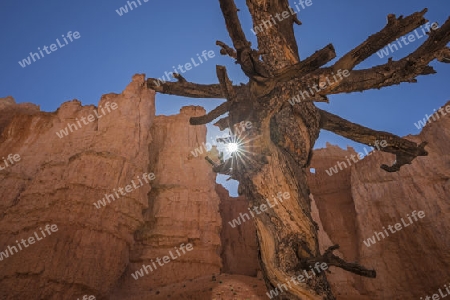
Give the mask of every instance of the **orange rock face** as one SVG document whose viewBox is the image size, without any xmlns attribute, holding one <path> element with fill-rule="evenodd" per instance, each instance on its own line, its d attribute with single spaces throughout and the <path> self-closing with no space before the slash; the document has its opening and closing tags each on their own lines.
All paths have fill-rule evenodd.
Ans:
<svg viewBox="0 0 450 300">
<path fill-rule="evenodd" d="M 144 75 L 135 75 L 131 84 L 120 94 L 109 94 L 102 97 L 98 107 L 84 106 L 77 100 L 66 102 L 54 113 L 40 112 L 37 106 L 17 103 L 10 97 L 0 99 L 0 129 L 3 133 L 0 146 L 0 157 L 18 153 L 22 160 L 0 171 L 0 204 L 2 213 L 0 219 L 0 252 L 4 252 L 0 262 L 0 299 L 75 299 L 84 295 L 94 295 L 97 299 L 108 298 L 126 299 L 139 298 L 153 289 L 220 273 L 222 267 L 220 199 L 216 191 L 215 174 L 205 158 L 205 152 L 196 157 L 191 153 L 206 143 L 206 126 L 189 126 L 189 117 L 205 114 L 202 107 L 183 107 L 178 115 L 155 117 L 154 94 L 144 86 Z M 18 246 L 15 241 L 30 237 L 47 224 L 56 224 L 59 230 L 17 252 L 10 253 L 7 246 Z M 142 268 L 168 256 L 171 261 L 136 279 L 130 275 Z M 256 274 L 256 268 L 254 263 L 235 272 Z M 144 182 L 144 173 L 156 175 L 150 182 Z M 192 245 L 191 251 L 182 252 L 181 245 Z M 256 258 L 255 243 L 247 251 Z M 227 247 L 232 256 L 243 253 Z M 230 270 L 237 266 L 235 262 L 230 262 Z M 228 239 L 227 243 L 236 244 Z"/>
<path fill-rule="evenodd" d="M 351 167 L 331 176 L 327 175 L 325 170 L 335 165 L 337 161 L 345 161 L 345 157 L 355 152 L 351 149 L 346 151 L 332 145 L 315 151 L 311 166 L 317 172 L 309 175 L 309 184 L 316 203 L 323 226 L 332 243 L 341 245 L 341 251 L 344 258 L 349 261 L 357 261 L 366 267 L 377 269 L 377 279 L 368 279 L 347 274 L 338 276 L 331 267 L 333 274 L 328 277 L 339 299 L 414 299 L 433 294 L 447 283 L 450 276 L 450 255 L 448 251 L 450 244 L 450 220 L 448 216 L 450 207 L 450 115 L 427 125 L 419 135 L 406 137 L 414 142 L 427 141 L 429 156 L 416 158 L 411 165 L 403 166 L 398 173 L 388 173 L 379 168 L 382 163 L 391 164 L 396 157 L 386 153 L 376 152 Z M 389 231 L 385 238 L 380 235 L 375 244 L 368 246 L 363 242 L 374 236 L 374 232 L 384 232 L 383 227 Z M 426 216 L 410 224 L 408 217 L 414 211 L 423 211 Z M 401 222 L 402 217 L 406 225 L 396 232 L 387 228 Z"/>
<path fill-rule="evenodd" d="M 34 104 L 16 104 L 12 97 L 0 98 L 0 168 L 11 155 L 19 154 L 21 158 L 0 171 L 0 299 L 75 299 L 92 294 L 98 299 L 207 299 L 265 299 L 264 282 L 255 278 L 259 270 L 255 227 L 252 218 L 234 228 L 228 224 L 242 214 L 248 213 L 248 201 L 243 197 L 229 197 L 228 192 L 215 182 L 216 177 L 205 158 L 206 126 L 189 126 L 189 117 L 205 114 L 205 109 L 195 106 L 183 107 L 178 115 L 155 117 L 154 93 L 144 87 L 145 75 L 135 75 L 132 81 L 121 94 L 109 94 L 102 97 L 98 106 L 82 106 L 79 100 L 66 101 L 55 113 L 40 112 Z M 316 170 L 308 179 L 312 194 L 312 215 L 320 227 L 319 238 L 322 251 L 331 245 L 339 244 L 342 258 L 377 270 L 377 279 L 366 279 L 332 267 L 328 278 L 338 299 L 414 299 L 431 295 L 448 282 L 450 275 L 449 235 L 450 189 L 450 120 L 449 116 L 427 125 L 419 136 L 409 136 L 412 141 L 428 141 L 429 156 L 415 159 L 412 165 L 404 166 L 399 173 L 387 173 L 378 167 L 383 163 L 391 164 L 394 156 L 378 152 L 330 176 L 325 171 L 356 152 L 350 148 L 346 150 L 331 145 L 315 151 L 311 167 Z M 414 211 L 424 211 L 425 217 L 369 246 L 364 243 L 377 232 L 397 223 Z M 170 260 L 145 273 L 141 269 L 165 258 L 170 256 Z M 144 173 L 152 173 L 156 176 L 147 182 L 142 177 Z M 37 241 L 24 244 L 18 249 L 22 239 L 27 241 L 34 235 Z M 173 258 L 182 245 L 189 250 Z M 132 189 L 130 182 L 143 182 Z M 54 232 L 47 224 L 58 226 Z M 192 252 L 185 246 L 192 245 Z"/>
<path fill-rule="evenodd" d="M 188 280 L 207 275 L 219 274 L 221 266 L 220 251 L 220 236 L 221 220 L 219 212 L 219 198 L 215 190 L 215 174 L 210 166 L 203 157 L 192 157 L 191 151 L 200 146 L 206 141 L 206 126 L 189 126 L 189 117 L 201 115 L 206 112 L 202 107 L 182 107 L 180 114 L 171 116 L 157 116 L 151 129 L 153 140 L 148 146 L 150 154 L 150 163 L 153 167 L 156 177 L 148 198 L 149 208 L 143 212 L 145 223 L 135 234 L 136 242 L 131 251 L 130 263 L 111 299 L 133 299 L 154 288 Z M 175 248 L 191 242 L 194 250 L 187 253 L 152 271 L 147 275 L 136 280 L 130 275 L 145 265 L 149 265 L 158 258 L 169 255 Z"/>
<path fill-rule="evenodd" d="M 258 251 L 256 235 L 256 228 L 253 220 L 248 210 L 248 201 L 244 196 L 234 197 L 230 197 L 228 191 L 222 186 L 218 184 L 216 190 L 220 198 L 220 208 L 222 219 L 222 229 L 221 233 L 222 247 L 223 273 L 247 275 L 255 277 L 260 269 L 257 255 Z M 232 221 L 239 218 L 242 213 L 245 223 L 241 221 L 241 225 L 237 225 Z M 249 215 L 250 220 L 244 215 L 245 214 Z M 230 221 L 234 226 L 230 226 Z"/>
<path fill-rule="evenodd" d="M 136 75 L 122 94 L 109 94 L 102 97 L 98 107 L 114 102 L 120 109 L 114 110 L 78 128 L 61 138 L 55 134 L 65 127 L 92 114 L 98 109 L 93 106 L 83 106 L 76 100 L 65 103 L 54 113 L 23 111 L 20 104 L 16 106 L 17 115 L 10 120 L 3 131 L 0 144 L 0 157 L 17 152 L 21 157 L 21 161 L 0 173 L 1 188 L 0 193 L 0 251 L 31 235 L 47 224 L 56 224 L 59 231 L 0 261 L 0 299 L 74 299 L 83 295 L 106 296 L 122 274 L 129 262 L 130 248 L 134 241 L 134 232 L 145 222 L 141 212 L 148 207 L 147 194 L 150 190 L 150 185 L 145 185 L 100 209 L 95 208 L 94 203 L 115 189 L 126 186 L 136 176 L 149 171 L 149 156 L 150 126 L 154 117 L 154 93 L 144 87 L 144 75 Z M 3 107 L 0 111 L 2 121 L 12 108 Z"/>
<path fill-rule="evenodd" d="M 16 115 L 32 115 L 40 111 L 39 106 L 30 103 L 26 103 L 16 104 L 14 98 L 10 96 L 4 98 L 0 98 L 0 135 L 5 128 L 11 121 Z"/>
</svg>

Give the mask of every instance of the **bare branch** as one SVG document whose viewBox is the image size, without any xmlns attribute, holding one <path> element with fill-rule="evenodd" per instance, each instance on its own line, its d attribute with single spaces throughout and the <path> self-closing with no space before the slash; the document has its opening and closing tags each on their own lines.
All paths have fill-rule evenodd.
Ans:
<svg viewBox="0 0 450 300">
<path fill-rule="evenodd" d="M 223 97 L 225 97 L 228 101 L 223 103 L 204 116 L 196 117 L 190 117 L 190 125 L 199 125 L 208 123 L 229 111 L 232 103 L 236 102 L 238 98 L 231 81 L 229 80 L 226 69 L 224 66 L 217 65 L 216 68 L 217 76 L 219 80 L 222 93 Z M 230 118 L 226 117 L 221 119 L 213 125 L 217 125 L 222 130 L 229 127 L 229 119 Z"/>
<path fill-rule="evenodd" d="M 413 159 L 419 156 L 427 156 L 428 154 L 424 148 L 426 144 L 425 141 L 419 145 L 413 142 L 387 132 L 374 130 L 351 122 L 331 113 L 319 109 L 321 116 L 321 128 L 330 131 L 354 141 L 368 145 L 376 145 L 376 142 L 386 141 L 387 145 L 378 150 L 391 153 L 396 155 L 396 161 L 393 166 L 382 165 L 381 168 L 389 172 L 394 172 L 399 170 L 401 166 L 411 163 Z"/>
<path fill-rule="evenodd" d="M 229 118 L 227 117 L 223 117 L 225 118 L 221 118 L 220 120 L 213 124 L 214 125 L 218 127 L 221 131 L 227 128 L 229 128 L 230 124 L 229 126 Z"/>
<path fill-rule="evenodd" d="M 298 25 L 302 25 L 301 21 L 298 19 L 297 13 L 296 12 L 293 16 L 293 22 Z"/>
<path fill-rule="evenodd" d="M 303 268 L 314 265 L 317 263 L 325 263 L 329 266 L 333 266 L 341 268 L 349 272 L 362 276 L 372 278 L 376 278 L 376 271 L 368 269 L 356 263 L 349 263 L 332 253 L 335 250 L 339 249 L 339 245 L 335 245 L 328 248 L 323 255 L 313 258 L 308 259 L 304 261 L 301 267 Z"/>
<path fill-rule="evenodd" d="M 316 70 L 330 61 L 336 57 L 335 49 L 331 43 L 322 49 L 317 51 L 312 55 L 306 59 L 298 63 L 279 70 L 275 71 L 274 75 L 274 79 L 278 82 L 285 82 L 295 78 L 300 78 L 304 75 Z"/>
<path fill-rule="evenodd" d="M 438 61 L 445 63 L 450 63 L 450 49 L 449 47 L 445 47 L 447 48 L 443 49 L 436 54 L 436 57 Z"/>
<path fill-rule="evenodd" d="M 236 59 L 237 59 L 237 54 L 235 50 L 224 43 L 225 42 L 220 41 L 216 41 L 216 45 L 220 46 L 222 48 L 220 52 L 223 55 L 228 55 L 233 58 Z"/>
<path fill-rule="evenodd" d="M 222 90 L 223 96 L 228 100 L 226 101 L 235 102 L 238 100 L 235 90 L 233 88 L 232 83 L 229 79 L 229 78 L 227 74 L 226 67 L 218 65 L 216 66 L 216 70 L 217 76 Z"/>
<path fill-rule="evenodd" d="M 237 13 L 238 10 L 233 0 L 219 0 L 221 9 L 226 23 L 226 27 L 229 33 L 229 35 L 233 43 L 235 49 L 239 52 L 246 48 L 250 49 L 250 42 L 246 38 L 241 26 Z"/>
<path fill-rule="evenodd" d="M 381 49 L 388 44 L 394 41 L 398 38 L 412 31 L 416 28 L 426 23 L 428 21 L 423 17 L 427 10 L 425 9 L 420 12 L 417 12 L 405 18 L 401 16 L 396 19 L 394 14 L 388 15 L 388 23 L 382 30 L 372 35 L 364 42 L 354 49 L 349 52 L 341 58 L 334 64 L 333 69 L 336 71 L 340 69 L 352 70 L 357 65 Z"/>
<path fill-rule="evenodd" d="M 427 65 L 423 65 L 403 58 L 403 60 L 395 62 L 391 61 L 384 65 L 378 66 L 365 70 L 353 70 L 348 78 L 343 80 L 321 92 L 328 95 L 333 94 L 359 92 L 372 89 L 381 89 L 381 88 L 400 84 L 405 82 L 412 83 L 416 83 L 417 81 L 416 76 L 435 74 L 436 72 L 433 68 Z"/>
<path fill-rule="evenodd" d="M 173 77 L 178 80 L 178 82 L 184 83 L 187 82 L 186 80 L 181 74 L 177 73 L 173 73 Z"/>
<path fill-rule="evenodd" d="M 218 106 L 208 113 L 206 115 L 197 117 L 191 117 L 190 120 L 190 124 L 193 125 L 201 125 L 206 124 L 212 121 L 222 115 L 228 112 L 231 102 L 227 101 Z"/>
<path fill-rule="evenodd" d="M 252 81 L 250 83 L 250 92 L 256 97 L 261 97 L 270 93 L 278 82 L 286 82 L 295 78 L 299 78 L 321 67 L 331 60 L 336 56 L 334 47 L 330 44 L 316 52 L 305 60 L 279 70 L 274 71 L 274 74 L 270 77 L 264 77 L 254 76 Z M 327 98 L 319 95 L 313 99 L 309 99 L 308 102 L 312 101 L 321 102 L 327 102 Z"/>
<path fill-rule="evenodd" d="M 385 87 L 399 84 L 403 82 L 409 82 L 413 83 L 417 82 L 416 77 L 420 75 L 426 75 L 436 73 L 434 69 L 427 64 L 437 58 L 443 60 L 448 59 L 449 51 L 447 45 L 450 41 L 450 18 L 439 28 L 430 32 L 427 40 L 415 51 L 406 57 L 398 61 L 389 60 L 386 64 L 363 70 L 353 70 L 347 78 L 321 92 L 325 94 L 349 93 L 353 92 Z M 327 68 L 316 72 L 315 76 L 320 73 L 324 74 L 331 73 L 331 68 Z"/>
<path fill-rule="evenodd" d="M 236 55 L 237 63 L 239 63 L 244 73 L 250 78 L 252 77 L 255 72 L 254 67 L 253 57 L 255 51 L 251 49 L 251 44 L 246 38 L 241 26 L 237 13 L 238 10 L 233 0 L 219 0 L 221 9 L 223 14 L 228 32 L 230 37 L 237 52 Z"/>
<path fill-rule="evenodd" d="M 192 83 L 184 80 L 180 80 L 180 77 L 178 82 L 162 82 L 158 79 L 154 78 L 147 78 L 147 87 L 156 91 L 163 94 L 167 94 L 187 97 L 196 98 L 224 98 L 221 88 L 219 84 L 210 84 L 208 85 Z M 248 89 L 248 87 L 244 85 L 238 86 L 233 86 L 237 94 L 244 93 L 244 90 Z"/>
</svg>

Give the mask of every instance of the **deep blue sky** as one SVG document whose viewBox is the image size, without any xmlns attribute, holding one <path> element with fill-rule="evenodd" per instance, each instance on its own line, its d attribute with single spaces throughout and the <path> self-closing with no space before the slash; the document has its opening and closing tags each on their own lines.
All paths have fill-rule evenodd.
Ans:
<svg viewBox="0 0 450 300">
<path fill-rule="evenodd" d="M 1 0 L 0 5 L 0 34 L 2 45 L 0 60 L 0 97 L 11 95 L 19 102 L 32 102 L 38 104 L 45 111 L 54 111 L 66 100 L 79 99 L 84 104 L 97 104 L 102 94 L 113 92 L 120 93 L 130 81 L 133 74 L 144 73 L 149 77 L 160 77 L 174 65 L 185 64 L 204 50 L 214 50 L 216 57 L 183 74 L 187 80 L 200 83 L 216 83 L 215 64 L 226 65 L 234 84 L 248 80 L 229 57 L 219 55 L 215 40 L 221 40 L 231 45 L 217 1 L 213 0 L 170 1 L 150 0 L 126 14 L 119 16 L 115 11 L 128 3 L 123 0 L 95 1 L 80 0 L 76 1 L 52 0 L 41 1 L 21 0 Z M 358 1 L 312 0 L 313 5 L 299 12 L 299 18 L 304 24 L 295 28 L 301 58 L 305 58 L 329 43 L 333 43 L 339 57 L 385 26 L 387 14 L 408 15 L 425 7 L 429 8 L 426 18 L 432 22 L 443 23 L 450 14 L 450 2 L 446 0 Z M 419 77 L 417 84 L 408 84 L 360 93 L 330 96 L 330 104 L 317 105 L 352 121 L 375 129 L 389 131 L 399 135 L 419 133 L 414 124 L 450 99 L 450 65 L 432 63 L 439 74 Z M 201 105 L 210 110 L 219 104 L 222 100 L 200 100 L 157 94 L 157 114 L 177 114 L 181 106 L 193 104 Z M 78 31 L 82 37 L 24 68 L 17 63 L 39 47 L 48 46 L 69 31 Z M 256 41 L 251 31 L 251 20 L 244 0 L 237 0 L 244 31 L 256 47 Z M 328 141 L 342 146 L 351 145 L 361 150 L 362 146 L 324 131 L 315 147 L 321 147 Z M 397 59 L 411 52 L 426 39 L 422 39 L 392 54 L 393 58 Z M 375 55 L 357 68 L 364 68 L 384 63 L 388 60 Z"/>
</svg>

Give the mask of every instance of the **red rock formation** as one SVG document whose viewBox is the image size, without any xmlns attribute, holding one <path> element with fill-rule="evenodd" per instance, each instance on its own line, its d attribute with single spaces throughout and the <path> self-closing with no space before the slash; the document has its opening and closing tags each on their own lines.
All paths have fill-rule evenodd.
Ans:
<svg viewBox="0 0 450 300">
<path fill-rule="evenodd" d="M 30 103 L 26 103 L 16 104 L 14 98 L 10 96 L 4 98 L 0 98 L 0 136 L 7 124 L 9 124 L 14 117 L 19 114 L 22 115 L 32 115 L 40 111 L 39 106 Z"/>
<path fill-rule="evenodd" d="M 341 241 L 347 240 L 341 245 L 341 249 L 345 254 L 345 259 L 352 261 L 357 258 L 357 250 L 356 227 L 354 222 L 356 215 L 351 195 L 350 176 L 351 168 L 342 166 L 342 170 L 331 176 L 327 175 L 324 170 L 336 165 L 337 162 L 346 161 L 344 157 L 356 153 L 351 147 L 345 150 L 327 143 L 327 151 L 317 150 L 314 151 L 311 167 L 316 169 L 316 174 L 310 173 L 308 177 L 308 184 L 313 192 L 316 204 L 320 212 L 320 218 L 328 220 L 333 220 L 333 223 L 324 223 L 323 225 L 326 232 L 332 237 Z M 315 191 L 321 191 L 317 194 Z"/>
<path fill-rule="evenodd" d="M 149 157 L 150 126 L 154 115 L 154 93 L 143 86 L 144 75 L 136 75 L 130 85 L 120 94 L 109 94 L 102 97 L 98 105 L 103 106 L 108 102 L 116 102 L 119 108 L 75 130 L 64 137 L 58 138 L 56 133 L 67 125 L 93 113 L 94 106 L 83 106 L 76 100 L 64 103 L 55 113 L 18 113 L 5 128 L 0 143 L 0 157 L 13 153 L 19 153 L 22 159 L 14 165 L 0 172 L 1 187 L 0 192 L 0 252 L 10 245 L 16 245 L 15 241 L 32 236 L 34 232 L 48 224 L 57 224 L 58 231 L 0 262 L 0 299 L 75 299 L 82 295 L 106 296 L 123 273 L 129 261 L 129 247 L 134 242 L 133 233 L 144 221 L 141 211 L 147 207 L 146 195 L 150 189 L 149 184 L 97 210 L 93 204 L 107 193 L 126 185 L 136 176 L 148 171 Z M 3 108 L 0 112 L 2 120 L 9 110 Z"/>
<path fill-rule="evenodd" d="M 375 268 L 377 272 L 377 279 L 368 279 L 350 275 L 328 276 L 339 299 L 414 299 L 431 295 L 448 282 L 450 275 L 450 255 L 447 250 L 450 245 L 450 223 L 447 214 L 450 210 L 450 130 L 450 115 L 427 125 L 419 136 L 408 136 L 407 138 L 416 142 L 427 141 L 429 156 L 416 158 L 411 165 L 404 166 L 398 173 L 388 173 L 379 168 L 382 163 L 391 163 L 395 158 L 389 154 L 377 152 L 352 166 L 351 171 L 344 170 L 329 177 L 324 171 L 352 153 L 352 149 L 345 151 L 332 146 L 315 151 L 311 166 L 316 169 L 316 174 L 310 174 L 310 187 L 316 201 L 323 226 L 333 243 L 341 245 L 342 256 L 350 260 L 356 260 L 365 266 Z M 362 242 L 374 235 L 374 231 L 381 232 L 383 228 L 401 222 L 402 217 L 408 225 L 407 217 L 413 210 L 424 211 L 426 217 L 394 233 L 388 232 L 390 235 L 368 247 Z M 349 280 L 347 290 L 342 284 L 342 280 Z M 352 298 L 347 295 L 360 294 Z"/>
<path fill-rule="evenodd" d="M 16 104 L 11 97 L 0 100 L 0 128 L 3 132 L 0 149 L 0 156 L 18 153 L 21 157 L 20 162 L 0 172 L 1 190 L 0 251 L 4 251 L 9 245 L 16 246 L 15 239 L 27 238 L 47 224 L 57 224 L 58 231 L 23 250 L 3 258 L 0 274 L 0 299 L 70 299 L 85 295 L 94 295 L 99 299 L 106 298 L 129 299 L 155 296 L 150 290 L 207 276 L 218 275 L 222 266 L 220 232 L 222 222 L 219 212 L 219 197 L 216 191 L 215 175 L 203 156 L 195 157 L 190 153 L 206 141 L 206 126 L 188 126 L 190 117 L 206 113 L 202 107 L 183 107 L 179 115 L 155 117 L 154 94 L 143 86 L 145 76 L 137 75 L 121 95 L 109 94 L 102 97 L 93 122 L 89 118 L 97 108 L 93 106 L 83 106 L 76 100 L 63 103 L 55 113 L 40 112 L 38 107 L 27 104 Z M 130 275 L 155 258 L 162 258 L 181 244 L 192 243 L 194 250 L 155 270 L 153 274 L 134 280 Z M 118 193 L 144 172 L 152 172 L 157 176 L 154 181 L 127 194 L 110 203 L 103 202 L 105 194 Z M 104 111 L 108 102 L 118 106 L 108 111 Z M 255 248 L 248 250 L 256 258 Z M 249 265 L 246 270 L 256 268 Z"/>
<path fill-rule="evenodd" d="M 200 277 L 195 279 L 153 288 L 150 288 L 146 291 L 142 291 L 139 293 L 124 294 L 125 299 L 113 293 L 111 299 L 142 300 L 142 299 L 161 300 L 173 299 L 176 300 L 214 300 L 224 299 L 222 300 L 236 299 L 267 300 L 266 289 L 264 281 L 251 276 L 238 275 L 220 274 L 220 275 Z"/>
<path fill-rule="evenodd" d="M 206 126 L 189 126 L 189 117 L 201 115 L 206 112 L 202 107 L 182 107 L 180 114 L 171 116 L 157 116 L 151 130 L 153 141 L 149 146 L 150 163 L 158 176 L 152 185 L 153 189 L 149 195 L 149 207 L 144 213 L 145 225 L 136 233 L 136 243 L 132 250 L 130 264 L 122 278 L 112 299 L 133 299 L 146 294 L 151 289 L 208 275 L 209 276 L 220 273 L 221 264 L 220 253 L 220 234 L 221 221 L 219 210 L 219 198 L 215 191 L 215 179 L 216 175 L 203 157 L 194 157 L 191 153 L 194 149 L 201 146 L 206 140 Z M 189 243 L 193 244 L 194 251 L 189 252 L 152 271 L 147 275 L 136 280 L 130 275 L 145 265 L 150 265 L 152 260 L 166 256 L 182 243 Z M 148 297 L 155 296 L 151 292 Z"/>
<path fill-rule="evenodd" d="M 256 235 L 256 229 L 251 215 L 248 210 L 249 205 L 247 200 L 244 196 L 234 197 L 230 197 L 228 192 L 221 184 L 216 184 L 216 191 L 220 198 L 220 209 L 222 220 L 222 229 L 221 233 L 222 247 L 222 256 L 223 265 L 222 272 L 230 274 L 238 274 L 256 277 L 257 273 L 260 269 L 258 259 L 258 251 Z M 244 223 L 241 218 L 241 224 L 233 228 L 229 223 L 235 224 L 232 220 L 239 218 L 241 213 L 249 216 L 250 220 L 244 215 Z"/>
<path fill-rule="evenodd" d="M 16 240 L 26 239 L 48 224 L 57 224 L 57 231 L 7 257 L 0 255 L 0 299 L 75 299 L 83 295 L 95 295 L 97 299 L 182 299 L 206 299 L 238 297 L 265 297 L 263 282 L 253 277 L 218 275 L 219 271 L 254 276 L 258 266 L 254 225 L 251 219 L 235 229 L 227 223 L 247 211 L 248 203 L 243 197 L 233 198 L 220 186 L 215 184 L 215 175 L 203 155 L 196 157 L 190 153 L 206 141 L 206 126 L 189 126 L 189 117 L 204 114 L 204 109 L 199 107 L 183 107 L 179 115 L 155 117 L 154 93 L 144 88 L 144 75 L 135 75 L 130 85 L 120 94 L 105 94 L 99 102 L 99 112 L 114 101 L 118 107 L 84 124 L 83 118 L 93 114 L 94 106 L 83 106 L 76 100 L 66 102 L 54 113 L 40 112 L 37 106 L 30 104 L 16 104 L 12 97 L 0 99 L 0 158 L 19 153 L 21 160 L 0 171 L 0 252 L 5 252 L 8 246 L 17 246 Z M 450 277 L 449 231 L 450 223 L 446 215 L 450 210 L 450 115 L 426 126 L 420 135 L 407 138 L 416 141 L 428 141 L 429 156 L 415 159 L 412 165 L 404 166 L 399 173 L 386 173 L 378 167 L 393 160 L 391 155 L 378 152 L 330 177 L 324 171 L 355 152 L 329 145 L 324 149 L 316 150 L 311 165 L 317 171 L 308 178 L 312 193 L 312 213 L 320 228 L 319 237 L 322 250 L 333 244 L 340 244 L 342 257 L 377 269 L 377 279 L 366 279 L 332 268 L 328 276 L 337 299 L 412 299 L 435 293 Z M 414 210 L 426 212 L 424 218 L 368 247 L 363 242 L 385 226 L 394 225 Z M 153 260 L 163 257 L 182 243 L 191 243 L 195 251 L 189 252 L 136 280 L 130 275 Z M 105 193 L 112 194 L 146 172 L 154 172 L 156 179 L 110 203 L 99 204 Z M 63 136 L 60 131 L 70 124 L 80 124 Z"/>
</svg>

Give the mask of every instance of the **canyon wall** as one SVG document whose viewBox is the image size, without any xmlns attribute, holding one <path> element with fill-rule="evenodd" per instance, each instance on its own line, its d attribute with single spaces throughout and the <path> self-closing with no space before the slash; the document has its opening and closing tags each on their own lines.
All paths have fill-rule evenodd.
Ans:
<svg viewBox="0 0 450 300">
<path fill-rule="evenodd" d="M 223 186 L 218 184 L 216 190 L 220 198 L 220 210 L 222 218 L 222 229 L 221 233 L 222 247 L 222 251 L 221 255 L 223 262 L 222 273 L 246 275 L 256 277 L 260 269 L 258 259 L 258 248 L 256 234 L 256 228 L 253 220 L 248 210 L 248 201 L 244 196 L 234 197 L 230 197 L 228 192 Z M 234 223 L 239 217 L 240 225 Z"/>
<path fill-rule="evenodd" d="M 335 268 L 331 268 L 332 274 L 328 276 L 338 299 L 408 299 L 424 297 L 435 293 L 447 283 L 450 276 L 450 255 L 448 251 L 450 244 L 450 220 L 448 216 L 450 209 L 450 134 L 450 114 L 427 125 L 419 135 L 405 137 L 415 142 L 427 141 L 429 156 L 416 158 L 411 165 L 403 166 L 398 173 L 388 173 L 379 168 L 382 163 L 390 165 L 395 160 L 395 156 L 377 151 L 348 168 L 330 176 L 325 171 L 356 152 L 352 149 L 343 150 L 335 146 L 327 145 L 327 148 L 315 150 L 311 165 L 315 172 L 310 174 L 308 179 L 325 233 L 330 237 L 329 244 L 340 244 L 343 258 L 349 261 L 356 261 L 369 268 L 374 268 L 377 272 L 377 279 L 370 279 L 348 274 L 338 274 Z M 383 229 L 401 222 L 402 217 L 405 223 L 399 231 L 393 233 L 389 230 L 387 235 Z M 411 223 L 408 218 L 413 211 L 423 211 L 426 216 Z M 385 238 L 379 235 L 375 243 L 368 246 L 363 242 L 374 236 L 374 232 L 384 232 Z M 345 280 L 348 284 L 345 290 Z"/>
<path fill-rule="evenodd" d="M 40 111 L 40 107 L 34 104 L 30 103 L 23 103 L 17 104 L 12 96 L 8 96 L 4 98 L 0 98 L 0 136 L 2 132 L 15 116 L 22 114 L 28 115 L 32 115 Z"/>
<path fill-rule="evenodd" d="M 246 295 L 264 295 L 265 284 L 253 277 L 258 273 L 258 250 L 253 219 L 233 228 L 229 223 L 248 211 L 248 201 L 243 197 L 230 197 L 223 187 L 215 183 L 215 174 L 204 158 L 205 148 L 200 156 L 195 150 L 206 141 L 206 126 L 189 126 L 189 117 L 204 115 L 205 110 L 197 106 L 183 107 L 176 116 L 155 116 L 155 93 L 145 88 L 145 75 L 136 75 L 121 94 L 107 94 L 102 97 L 97 108 L 92 105 L 84 106 L 77 100 L 66 102 L 54 113 L 41 112 L 34 104 L 16 104 L 12 97 L 0 98 L 0 216 L 0 299 L 75 299 L 84 295 L 95 295 L 97 299 L 165 299 L 171 295 L 180 299 L 212 299 L 222 295 L 245 295 L 221 283 L 227 281 L 245 290 Z M 449 235 L 450 219 L 446 216 L 450 211 L 450 115 L 425 126 L 420 135 L 406 137 L 416 142 L 427 141 L 429 156 L 417 158 L 396 173 L 387 173 L 379 168 L 382 163 L 391 164 L 395 158 L 390 154 L 375 152 L 361 161 L 330 176 L 325 171 L 356 152 L 351 148 L 344 150 L 332 145 L 314 151 L 311 167 L 316 170 L 308 176 L 311 193 L 313 217 L 319 225 L 319 240 L 322 251 L 331 245 L 340 244 L 339 254 L 347 261 L 355 261 L 377 271 L 377 279 L 366 279 L 332 267 L 327 275 L 337 299 L 411 299 L 433 294 L 448 281 L 450 274 Z M 425 217 L 369 246 L 363 242 L 385 227 L 399 223 L 414 211 L 424 211 Z M 136 272 L 167 255 L 171 261 L 139 276 Z M 171 257 L 182 244 L 192 244 L 193 250 Z M 42 237 L 33 243 L 17 245 L 20 241 L 37 235 Z M 43 236 L 47 224 L 57 226 L 57 230 Z M 154 173 L 155 178 L 147 183 L 142 178 L 144 173 Z M 133 181 L 143 183 L 127 191 Z M 229 277 L 219 273 L 240 274 L 245 276 Z M 17 161 L 10 161 L 16 154 L 21 158 Z"/>
<path fill-rule="evenodd" d="M 233 274 L 256 275 L 257 265 L 256 238 L 252 221 L 233 231 L 226 228 L 221 239 L 222 220 L 220 210 L 226 214 L 225 223 L 241 210 L 245 212 L 247 203 L 244 198 L 231 198 L 225 189 L 217 187 L 211 165 L 205 160 L 206 150 L 200 155 L 194 150 L 206 143 L 206 126 L 189 126 L 189 117 L 205 114 L 205 110 L 197 106 L 184 107 L 175 116 L 155 116 L 155 93 L 145 88 L 145 75 L 135 75 L 129 86 L 120 94 L 103 95 L 98 106 L 82 106 L 78 99 L 63 103 L 57 111 L 52 113 L 42 112 L 33 104 L 16 104 L 12 97 L 0 98 L 0 157 L 18 154 L 19 160 L 0 170 L 0 231 L 1 235 L 0 244 L 0 299 L 70 299 L 94 294 L 97 299 L 138 299 L 155 297 L 161 287 L 189 282 L 200 277 L 209 278 L 225 270 Z M 140 277 L 135 274 L 144 266 L 149 266 L 166 256 L 171 257 L 170 262 L 145 273 Z M 35 236 L 35 231 L 42 239 L 32 245 L 20 246 L 15 241 Z M 57 229 L 43 237 L 46 224 L 55 224 Z M 192 244 L 193 250 L 185 253 L 180 250 L 182 245 Z M 229 260 L 223 266 L 221 255 Z M 144 181 L 144 174 L 154 174 L 154 178 L 148 176 Z M 203 297 L 211 298 L 208 289 Z"/>
<path fill-rule="evenodd" d="M 0 262 L 0 299 L 75 299 L 83 295 L 96 295 L 98 300 L 106 296 L 123 273 L 128 263 L 130 254 L 129 249 L 134 242 L 134 232 L 145 223 L 141 211 L 148 207 L 147 196 L 151 186 L 146 184 L 99 209 L 93 204 L 104 197 L 104 193 L 112 194 L 114 189 L 128 185 L 136 176 L 148 172 L 149 158 L 150 126 L 155 114 L 154 93 L 144 86 L 144 75 L 137 75 L 122 93 L 104 95 L 98 104 L 105 109 L 104 113 L 92 105 L 84 106 L 77 100 L 66 102 L 54 113 L 39 112 L 35 109 L 16 107 L 11 107 L 11 101 L 0 100 L 4 104 L 0 111 L 1 119 L 8 118 L 9 111 L 14 110 L 18 113 L 4 125 L 0 142 L 0 157 L 5 157 L 9 154 L 19 154 L 21 159 L 13 165 L 0 172 L 1 187 L 0 192 L 0 251 L 8 250 L 8 246 L 18 246 L 15 240 L 28 239 L 37 233 L 40 239 L 17 251 L 11 248 L 12 252 Z M 47 224 L 57 226 L 57 231 L 42 237 L 40 228 L 44 229 Z M 56 133 L 65 128 L 68 132 L 58 137 Z M 108 111 L 105 106 L 113 104 L 117 109 Z M 72 132 L 65 127 L 70 123 Z M 91 117 L 96 111 L 99 117 Z"/>
<path fill-rule="evenodd" d="M 136 242 L 131 251 L 130 263 L 111 299 L 142 299 L 143 295 L 155 296 L 155 292 L 147 292 L 155 288 L 204 276 L 210 277 L 214 274 L 219 274 L 221 267 L 220 249 L 221 245 L 220 238 L 221 220 L 219 212 L 219 198 L 215 190 L 215 180 L 216 174 L 212 172 L 212 167 L 202 156 L 194 157 L 191 152 L 206 141 L 206 126 L 189 126 L 189 117 L 205 114 L 205 110 L 197 106 L 190 106 L 181 108 L 180 114 L 171 116 L 157 116 L 151 129 L 153 140 L 149 146 L 150 162 L 157 177 L 152 185 L 152 190 L 148 196 L 149 208 L 143 212 L 145 223 L 135 234 Z M 136 280 L 130 275 L 145 265 L 149 265 L 159 257 L 169 256 L 170 251 L 177 257 L 175 249 L 184 244 L 193 244 L 193 250 L 170 261 L 167 265 L 159 266 L 148 274 Z"/>
</svg>

